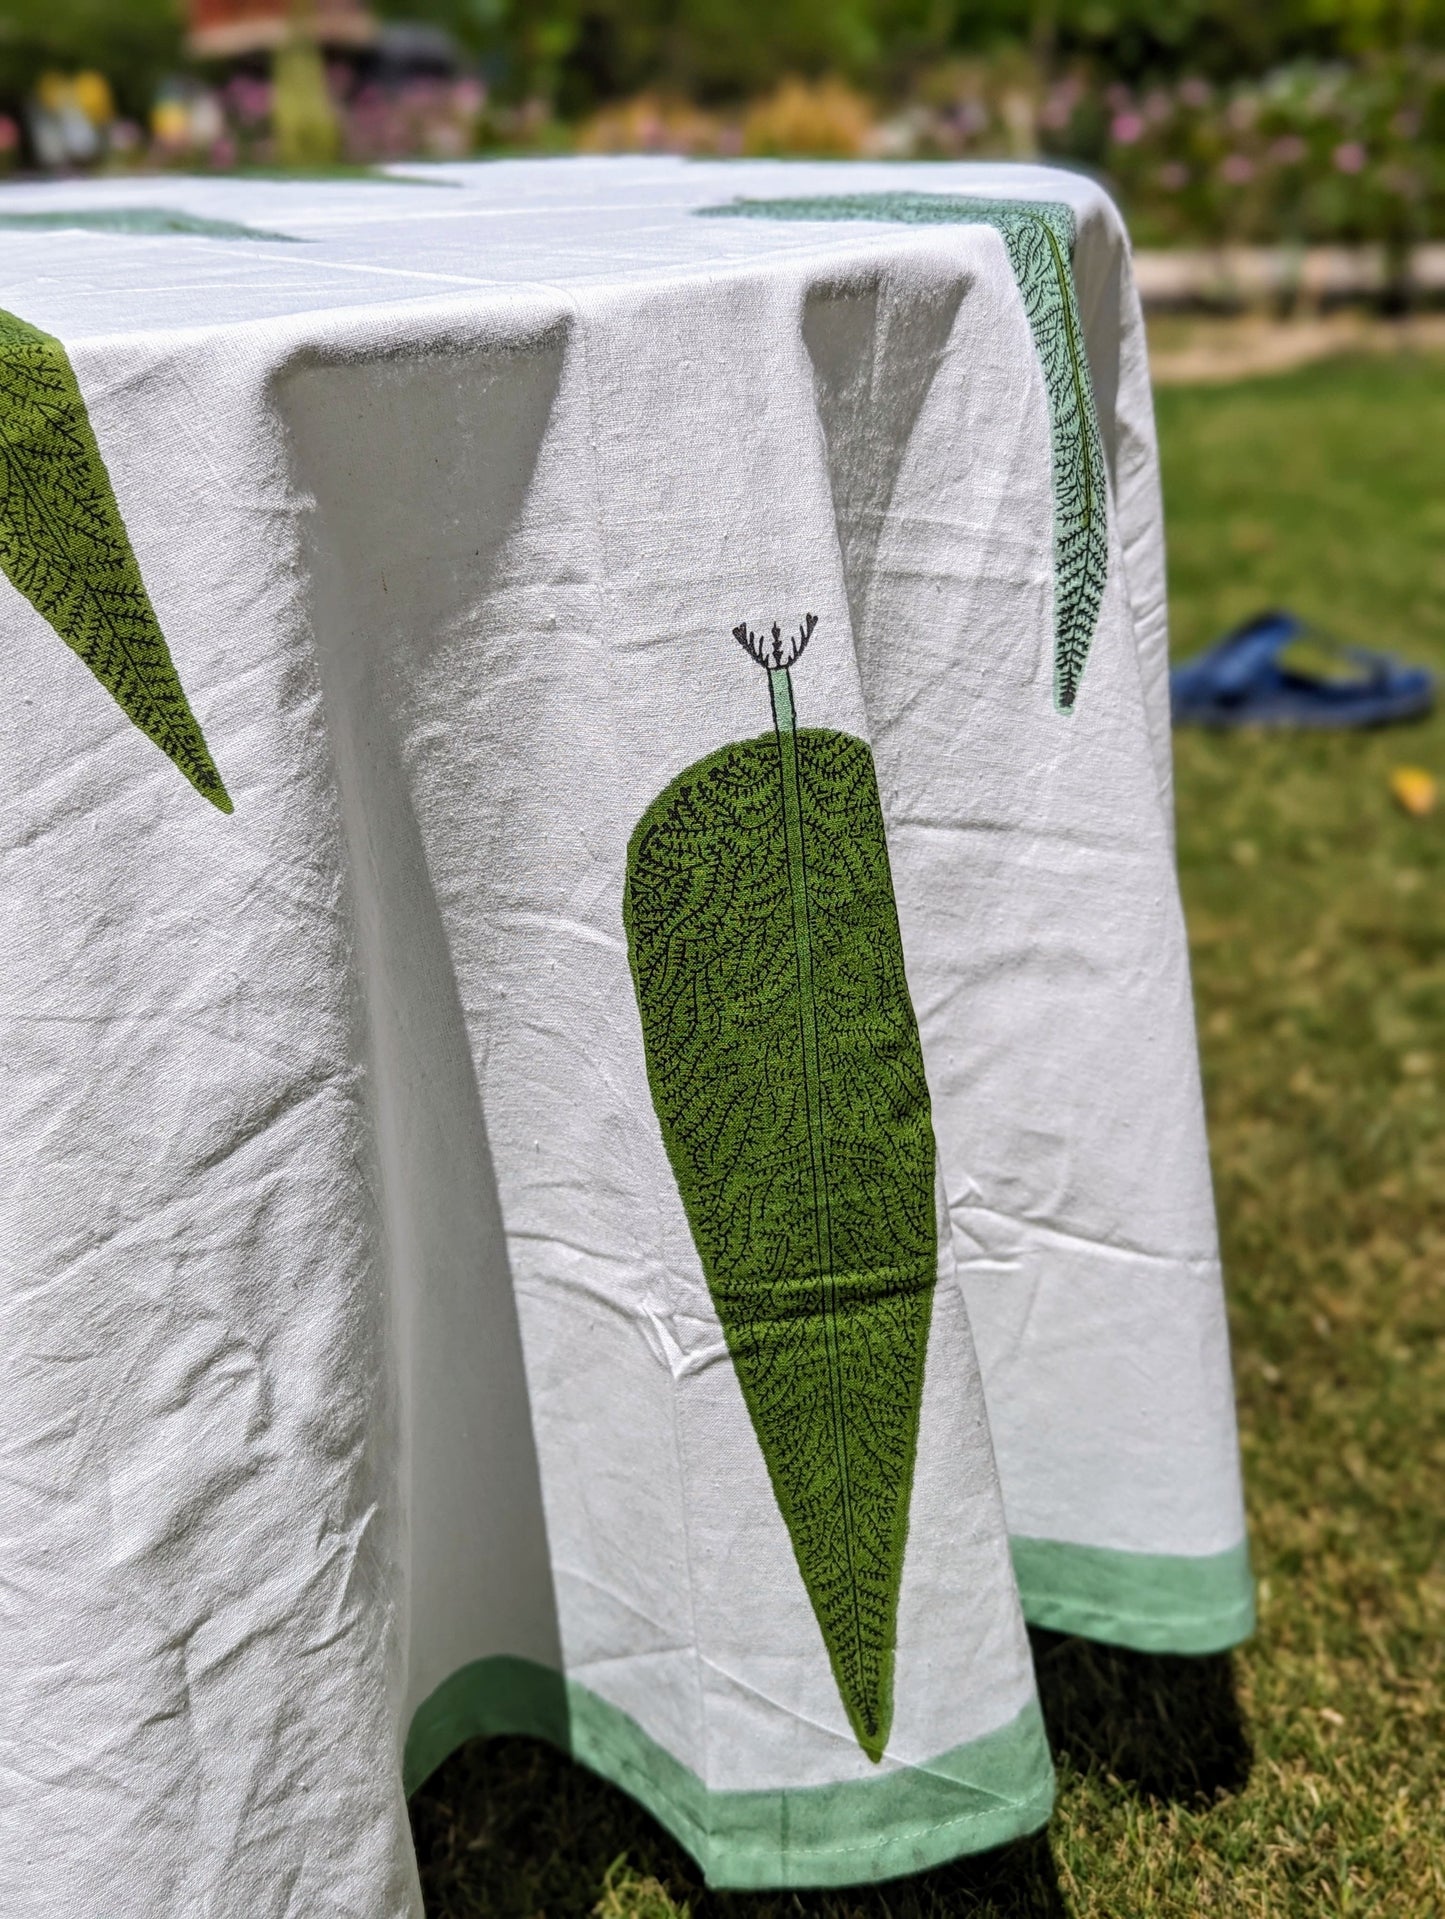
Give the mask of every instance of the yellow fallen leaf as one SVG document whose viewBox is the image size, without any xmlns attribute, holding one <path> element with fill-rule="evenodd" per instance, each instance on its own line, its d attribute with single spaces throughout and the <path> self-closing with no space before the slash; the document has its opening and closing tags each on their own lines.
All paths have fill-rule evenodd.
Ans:
<svg viewBox="0 0 1445 1919">
<path fill-rule="evenodd" d="M 1392 769 L 1389 778 L 1390 791 L 1403 810 L 1415 817 L 1423 818 L 1433 811 L 1437 798 L 1437 782 L 1429 772 L 1419 767 L 1401 765 Z"/>
</svg>

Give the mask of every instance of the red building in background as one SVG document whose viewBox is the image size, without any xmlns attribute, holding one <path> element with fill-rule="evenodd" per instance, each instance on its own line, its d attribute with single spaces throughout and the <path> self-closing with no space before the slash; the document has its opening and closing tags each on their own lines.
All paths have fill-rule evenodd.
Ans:
<svg viewBox="0 0 1445 1919">
<path fill-rule="evenodd" d="M 298 31 L 323 48 L 360 49 L 372 46 L 378 38 L 378 23 L 360 0 L 310 0 L 298 6 L 297 0 L 188 0 L 188 47 L 194 57 L 210 60 L 228 60 L 275 50 Z"/>
</svg>

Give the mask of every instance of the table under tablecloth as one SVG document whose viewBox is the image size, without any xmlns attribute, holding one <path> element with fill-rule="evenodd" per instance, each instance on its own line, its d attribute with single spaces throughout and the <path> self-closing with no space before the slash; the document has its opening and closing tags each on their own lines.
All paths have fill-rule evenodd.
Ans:
<svg viewBox="0 0 1445 1919">
<path fill-rule="evenodd" d="M 419 1915 L 405 1795 L 473 1733 L 543 1732 L 641 1800 L 725 1887 L 841 1883 L 911 1871 L 1037 1828 L 1053 1793 L 1024 1620 L 1152 1651 L 1226 1648 L 1252 1623 L 1230 1371 L 1172 834 L 1162 523 L 1144 340 L 1119 216 L 1088 179 L 1030 168 L 622 160 L 439 166 L 388 179 L 74 181 L 0 191 L 0 600 L 8 689 L 0 723 L 0 1910 L 85 1919 Z"/>
</svg>

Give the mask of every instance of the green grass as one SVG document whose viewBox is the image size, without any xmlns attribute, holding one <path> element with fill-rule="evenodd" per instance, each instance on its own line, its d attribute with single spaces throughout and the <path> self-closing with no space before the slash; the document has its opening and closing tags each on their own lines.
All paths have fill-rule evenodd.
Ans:
<svg viewBox="0 0 1445 1919">
<path fill-rule="evenodd" d="M 1415 821 L 1393 807 L 1387 773 L 1403 760 L 1445 775 L 1445 713 L 1419 726 L 1360 738 L 1181 735 L 1177 741 L 1180 865 L 1191 929 L 1216 1181 L 1227 1265 L 1261 1619 L 1258 1637 L 1231 1660 L 1152 1659 L 1036 1634 L 1041 1691 L 1060 1770 L 1061 1804 L 1046 1837 L 907 1882 L 844 1894 L 708 1895 L 687 1857 L 621 1795 L 529 1740 L 478 1743 L 448 1761 L 413 1806 L 430 1919 L 597 1916 L 601 1919 L 933 1919 L 1073 1915 L 1076 1919 L 1445 1913 L 1445 838 L 1445 810 Z M 1327 363 L 1277 380 L 1160 394 L 1176 646 L 1187 653 L 1259 606 L 1283 601 L 1348 637 L 1445 666 L 1445 360 L 1403 359 Z"/>
</svg>

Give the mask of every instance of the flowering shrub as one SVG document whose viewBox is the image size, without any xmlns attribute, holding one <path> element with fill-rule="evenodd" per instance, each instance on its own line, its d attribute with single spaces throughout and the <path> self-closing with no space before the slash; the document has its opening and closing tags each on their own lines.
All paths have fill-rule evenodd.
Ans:
<svg viewBox="0 0 1445 1919">
<path fill-rule="evenodd" d="M 836 76 L 811 82 L 789 76 L 771 92 L 732 114 L 705 109 L 675 96 L 645 93 L 598 111 L 583 122 L 574 139 L 577 150 L 587 152 L 663 152 L 694 155 L 752 156 L 785 155 L 849 158 L 878 150 L 876 115 L 869 100 Z"/>
<path fill-rule="evenodd" d="M 1198 77 L 1137 89 L 1116 82 L 1099 85 L 1080 70 L 1043 87 L 1016 76 L 1011 85 L 986 68 L 956 69 L 938 79 L 928 97 L 884 130 L 890 152 L 947 156 L 1039 152 L 1102 172 L 1128 208 L 1136 238 L 1146 244 L 1192 241 L 1382 241 L 1400 244 L 1445 233 L 1445 57 L 1423 56 L 1358 66 L 1299 64 L 1221 89 Z"/>
<path fill-rule="evenodd" d="M 1146 241 L 1205 239 L 1408 242 L 1445 231 L 1445 61 L 1365 68 L 1294 66 L 1218 95 L 1199 79 L 1137 97 L 1120 88 L 1109 89 L 1110 114 L 1103 163 L 1132 212 L 1137 236 Z"/>
<path fill-rule="evenodd" d="M 364 165 L 408 158 L 452 159 L 469 155 L 478 146 L 486 97 L 482 83 L 469 75 L 453 79 L 420 77 L 384 85 L 355 78 L 343 65 L 335 64 L 326 69 L 325 82 L 336 138 L 320 156 Z M 213 89 L 193 81 L 168 83 L 152 111 L 149 148 L 123 144 L 111 130 L 110 151 L 133 164 L 205 164 L 224 171 L 239 165 L 272 165 L 287 158 L 278 139 L 277 91 L 271 80 L 242 69 Z"/>
<path fill-rule="evenodd" d="M 765 156 L 804 152 L 816 157 L 851 158 L 870 151 L 874 143 L 874 116 L 869 101 L 838 78 L 829 78 L 810 84 L 797 79 L 785 79 L 774 92 L 753 104 L 744 117 L 741 132 L 742 151 L 749 155 Z"/>
<path fill-rule="evenodd" d="M 903 109 L 882 120 L 869 113 L 867 100 L 838 81 L 784 81 L 771 96 L 730 114 L 648 94 L 600 111 L 576 135 L 581 150 L 862 155 L 893 158 L 1046 157 L 1082 166 L 1106 179 L 1127 209 L 1136 239 L 1147 245 L 1232 241 L 1383 242 L 1397 248 L 1445 234 L 1445 57 L 1424 56 L 1359 66 L 1300 64 L 1222 89 L 1197 76 L 1136 89 L 1096 78 L 1081 68 L 1045 84 L 1026 55 L 951 62 L 932 71 Z"/>
<path fill-rule="evenodd" d="M 579 152 L 620 153 L 666 153 L 688 155 L 738 154 L 742 148 L 741 131 L 716 113 L 709 112 L 679 96 L 647 92 L 609 106 L 590 116 L 577 130 L 574 143 Z"/>
<path fill-rule="evenodd" d="M 784 77 L 751 103 L 698 105 L 677 92 L 650 91 L 605 106 L 571 129 L 559 124 L 550 95 L 500 106 L 472 75 L 385 77 L 338 59 L 325 68 L 313 57 L 308 98 L 316 160 L 374 163 L 411 157 L 456 158 L 487 147 L 900 158 L 1051 157 L 1098 173 L 1119 195 L 1141 244 L 1245 242 L 1381 242 L 1397 262 L 1416 241 L 1445 236 L 1445 53 L 1381 54 L 1352 63 L 1301 62 L 1223 87 L 1197 76 L 1143 85 L 1125 85 L 1084 63 L 1048 76 L 1022 46 L 981 57 L 937 62 L 922 72 L 904 106 L 886 115 L 844 79 Z M 226 168 L 294 159 L 296 116 L 258 63 L 210 86 L 188 75 L 164 83 L 146 129 L 117 116 L 109 88 L 97 73 L 44 75 L 20 120 L 0 113 L 0 172 L 26 159 L 44 166 L 180 164 Z"/>
<path fill-rule="evenodd" d="M 462 159 L 476 148 L 486 96 L 482 84 L 472 76 L 452 79 L 418 77 L 390 87 L 368 82 L 341 99 L 342 151 L 348 161 L 370 163 L 412 158 Z"/>
</svg>

